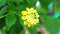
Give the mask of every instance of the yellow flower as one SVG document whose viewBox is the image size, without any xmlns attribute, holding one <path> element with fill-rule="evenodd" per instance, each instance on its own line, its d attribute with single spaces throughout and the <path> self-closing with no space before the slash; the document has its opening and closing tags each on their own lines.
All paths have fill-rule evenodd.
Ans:
<svg viewBox="0 0 60 34">
<path fill-rule="evenodd" d="M 22 20 L 26 20 L 26 16 L 22 16 Z"/>
<path fill-rule="evenodd" d="M 33 8 L 28 8 L 27 6 L 26 11 L 22 11 L 22 20 L 24 20 L 24 25 L 27 25 L 29 27 L 36 25 L 38 22 L 39 24 L 39 18 L 38 20 L 39 16 L 37 12 L 38 11 Z"/>
<path fill-rule="evenodd" d="M 22 11 L 22 15 L 27 15 L 27 12 L 26 11 Z"/>
</svg>

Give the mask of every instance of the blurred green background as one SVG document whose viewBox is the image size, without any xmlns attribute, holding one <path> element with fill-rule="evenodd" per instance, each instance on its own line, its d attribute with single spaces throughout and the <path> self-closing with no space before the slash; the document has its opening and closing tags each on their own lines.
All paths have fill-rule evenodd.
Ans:
<svg viewBox="0 0 60 34">
<path fill-rule="evenodd" d="M 39 16 L 40 20 L 40 23 L 39 23 L 33 27 L 28 28 L 27 26 L 27 28 L 30 33 L 31 34 L 37 34 L 39 33 L 35 30 L 38 28 L 42 28 L 44 25 L 44 29 L 45 27 L 48 33 L 49 31 L 49 34 L 56 34 L 60 33 L 60 0 L 0 0 L 0 34 L 25 34 L 26 30 L 24 29 L 25 25 L 24 27 L 23 22 L 21 18 L 21 11 L 26 10 L 26 7 L 32 7 L 37 10 L 40 17 Z"/>
</svg>

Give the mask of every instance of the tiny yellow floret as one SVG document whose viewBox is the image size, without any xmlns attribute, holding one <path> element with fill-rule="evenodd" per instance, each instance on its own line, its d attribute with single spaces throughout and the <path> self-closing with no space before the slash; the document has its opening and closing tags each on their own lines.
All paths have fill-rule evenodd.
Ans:
<svg viewBox="0 0 60 34">
<path fill-rule="evenodd" d="M 27 15 L 27 12 L 26 11 L 22 11 L 22 15 Z"/>
</svg>

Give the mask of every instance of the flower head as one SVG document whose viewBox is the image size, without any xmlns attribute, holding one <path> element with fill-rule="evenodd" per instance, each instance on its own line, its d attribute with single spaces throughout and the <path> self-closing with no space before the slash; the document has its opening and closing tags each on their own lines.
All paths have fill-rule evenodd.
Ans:
<svg viewBox="0 0 60 34">
<path fill-rule="evenodd" d="M 38 16 L 37 10 L 36 10 L 33 8 L 28 8 L 27 6 L 26 11 L 23 11 L 21 12 L 22 16 L 22 20 L 24 20 L 24 25 L 27 25 L 29 27 L 36 25 L 38 22 L 39 24 L 39 18 L 38 20 L 39 14 Z"/>
</svg>

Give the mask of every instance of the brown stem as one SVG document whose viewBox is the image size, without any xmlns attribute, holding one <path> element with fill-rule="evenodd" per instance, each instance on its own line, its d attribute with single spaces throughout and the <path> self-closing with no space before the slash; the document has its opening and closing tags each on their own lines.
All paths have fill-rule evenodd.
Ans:
<svg viewBox="0 0 60 34">
<path fill-rule="evenodd" d="M 25 34 L 30 34 L 30 33 L 27 27 L 24 27 L 25 31 Z"/>
<path fill-rule="evenodd" d="M 44 22 L 40 17 L 39 19 L 39 23 L 43 26 L 44 26 Z"/>
</svg>

